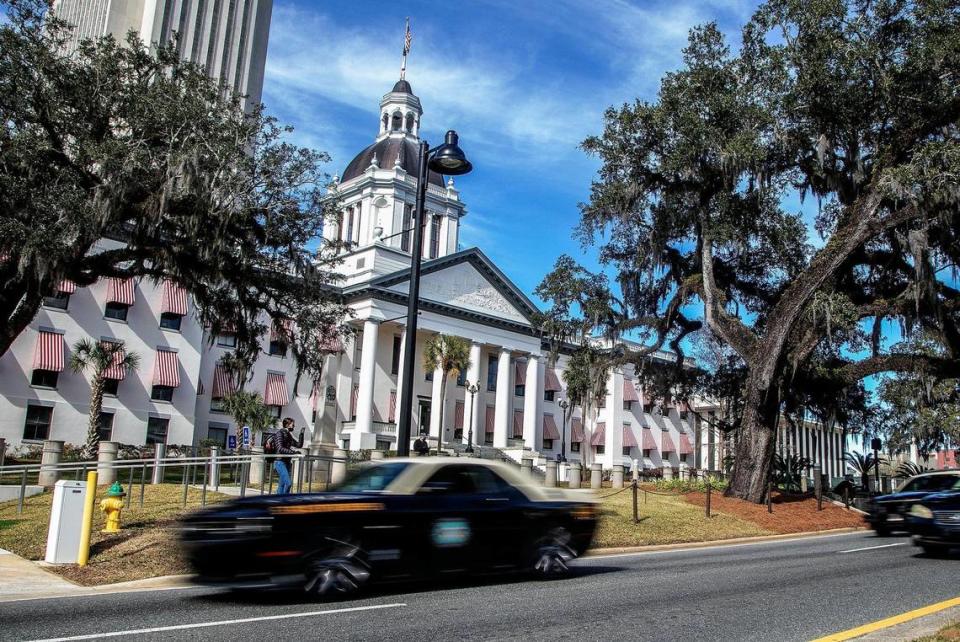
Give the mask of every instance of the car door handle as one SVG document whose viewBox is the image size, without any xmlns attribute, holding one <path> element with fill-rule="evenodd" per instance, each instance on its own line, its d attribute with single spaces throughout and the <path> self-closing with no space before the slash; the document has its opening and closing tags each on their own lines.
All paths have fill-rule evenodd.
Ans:
<svg viewBox="0 0 960 642">
<path fill-rule="evenodd" d="M 485 501 L 490 502 L 506 502 L 510 501 L 509 498 L 498 497 L 496 498 L 485 498 Z"/>
</svg>

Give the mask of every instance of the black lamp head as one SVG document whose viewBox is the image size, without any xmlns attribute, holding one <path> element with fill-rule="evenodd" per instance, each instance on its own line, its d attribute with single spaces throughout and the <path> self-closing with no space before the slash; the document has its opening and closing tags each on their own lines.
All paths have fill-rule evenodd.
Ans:
<svg viewBox="0 0 960 642">
<path fill-rule="evenodd" d="M 458 145 L 458 134 L 450 129 L 446 134 L 444 144 L 440 146 L 430 158 L 428 165 L 431 170 L 444 175 L 462 175 L 468 173 L 472 170 L 472 164 L 467 160 L 465 155 Z"/>
</svg>

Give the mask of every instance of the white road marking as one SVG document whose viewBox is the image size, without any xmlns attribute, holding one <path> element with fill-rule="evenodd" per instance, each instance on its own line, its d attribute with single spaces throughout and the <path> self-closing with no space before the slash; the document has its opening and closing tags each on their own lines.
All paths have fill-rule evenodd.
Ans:
<svg viewBox="0 0 960 642">
<path fill-rule="evenodd" d="M 594 555 L 578 558 L 578 563 L 615 558 L 691 552 L 700 552 L 712 550 L 764 545 L 810 541 L 855 535 L 864 535 L 863 531 L 798 537 L 731 544 L 722 544 L 684 548 L 676 548 L 653 551 L 642 551 L 630 553 L 621 553 L 602 555 Z"/>
<path fill-rule="evenodd" d="M 406 607 L 405 603 L 388 604 L 305 612 L 238 619 L 148 628 L 122 631 L 106 632 L 75 636 L 37 640 L 33 642 L 63 642 L 79 640 L 90 640 L 104 638 L 144 634 L 189 629 L 241 624 L 266 621 L 319 616 L 323 615 L 391 608 Z"/>
<path fill-rule="evenodd" d="M 897 542 L 899 543 L 894 543 L 861 548 L 846 550 L 842 551 L 838 551 L 838 553 L 849 553 L 879 549 L 898 546 L 902 546 L 907 544 L 907 542 Z"/>
</svg>

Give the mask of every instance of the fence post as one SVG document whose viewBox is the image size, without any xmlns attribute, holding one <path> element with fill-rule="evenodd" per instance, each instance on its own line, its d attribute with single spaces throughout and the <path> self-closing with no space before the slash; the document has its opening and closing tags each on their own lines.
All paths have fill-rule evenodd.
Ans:
<svg viewBox="0 0 960 642">
<path fill-rule="evenodd" d="M 813 467 L 814 475 L 814 479 L 815 493 L 817 501 L 817 510 L 822 511 L 822 480 L 821 467 L 817 465 Z"/>
<path fill-rule="evenodd" d="M 141 473 L 140 486 L 139 507 L 142 509 L 144 505 L 144 500 L 146 480 L 147 468 L 147 464 L 143 462 Z"/>
<path fill-rule="evenodd" d="M 102 485 L 112 485 L 117 479 L 117 473 L 114 464 L 118 455 L 119 446 L 118 442 L 104 441 L 99 442 L 97 460 L 98 483 Z"/>
<path fill-rule="evenodd" d="M 254 446 L 250 450 L 249 481 L 250 486 L 260 486 L 263 482 L 265 463 L 264 453 L 262 447 Z"/>
<path fill-rule="evenodd" d="M 220 471 L 221 465 L 219 460 L 220 454 L 220 446 L 210 446 L 209 486 L 215 491 L 219 489 Z"/>
<path fill-rule="evenodd" d="M 602 487 L 602 465 L 599 463 L 595 463 L 591 465 L 591 488 L 598 489 Z"/>
<path fill-rule="evenodd" d="M 544 485 L 551 488 L 557 486 L 557 462 L 552 459 L 548 459 L 545 463 L 545 468 L 546 472 L 545 476 Z M 532 460 L 525 460 L 523 461 L 531 461 L 532 464 Z"/>
<path fill-rule="evenodd" d="M 706 517 L 709 518 L 711 517 L 711 501 L 712 487 L 709 478 L 707 478 L 706 485 L 705 510 Z"/>
<path fill-rule="evenodd" d="M 60 462 L 64 445 L 63 441 L 48 440 L 44 442 L 41 457 L 41 467 L 38 479 L 38 484 L 46 488 L 53 487 L 59 479 L 60 474 L 57 468 Z"/>
<path fill-rule="evenodd" d="M 5 462 L 6 442 L 5 438 L 0 437 L 0 467 L 3 467 Z"/>
<path fill-rule="evenodd" d="M 582 466 L 580 462 L 571 462 L 569 466 L 568 477 L 568 487 L 571 489 L 577 489 L 581 488 L 582 476 Z"/>
<path fill-rule="evenodd" d="M 611 486 L 614 488 L 624 488 L 624 468 L 622 464 L 618 464 L 613 466 L 611 478 Z"/>
<path fill-rule="evenodd" d="M 26 490 L 27 471 L 24 469 L 21 474 L 21 479 L 18 502 L 17 511 L 17 515 L 22 514 Z"/>
<path fill-rule="evenodd" d="M 159 443 L 155 445 L 154 467 L 152 473 L 152 478 L 151 483 L 155 485 L 158 484 L 162 484 L 164 480 L 164 468 L 161 462 L 162 462 L 166 454 L 166 444 Z"/>
<path fill-rule="evenodd" d="M 767 510 L 768 514 L 773 512 L 772 507 L 772 496 L 773 486 L 773 482 L 768 480 L 766 498 Z"/>
<path fill-rule="evenodd" d="M 346 478 L 347 470 L 347 453 L 344 449 L 335 448 L 333 452 L 334 461 L 332 463 L 329 482 L 330 484 L 335 485 L 340 483 Z"/>
<path fill-rule="evenodd" d="M 636 479 L 633 479 L 631 483 L 632 490 L 633 510 L 633 518 L 634 524 L 639 523 L 638 514 L 638 483 Z"/>
</svg>

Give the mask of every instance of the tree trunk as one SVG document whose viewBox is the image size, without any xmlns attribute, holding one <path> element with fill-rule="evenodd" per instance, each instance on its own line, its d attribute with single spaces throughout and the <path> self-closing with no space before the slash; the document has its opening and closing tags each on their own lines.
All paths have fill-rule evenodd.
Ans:
<svg viewBox="0 0 960 642">
<path fill-rule="evenodd" d="M 82 454 L 82 459 L 91 460 L 96 458 L 98 453 L 99 439 L 99 418 L 101 413 L 104 390 L 104 378 L 103 373 L 98 373 L 94 378 L 91 388 L 91 400 L 88 421 L 88 430 L 86 442 Z"/>
<path fill-rule="evenodd" d="M 35 317 L 43 302 L 43 297 L 25 287 L 15 285 L 4 288 L 0 298 L 0 357 L 8 351 L 12 344 L 27 327 Z"/>
<path fill-rule="evenodd" d="M 443 379 L 441 383 L 440 398 L 439 408 L 435 410 L 439 412 L 438 424 L 437 447 L 437 454 L 440 454 L 442 443 L 442 437 L 444 429 L 443 420 L 444 422 L 444 413 L 443 411 L 445 402 L 446 386 L 449 371 L 443 371 Z"/>
<path fill-rule="evenodd" d="M 771 474 L 776 445 L 775 429 L 779 407 L 779 395 L 773 390 L 765 390 L 748 384 L 750 392 L 747 396 L 739 429 L 739 437 L 736 441 L 734 467 L 725 495 L 756 503 L 762 503 L 765 499 L 767 484 Z"/>
</svg>

